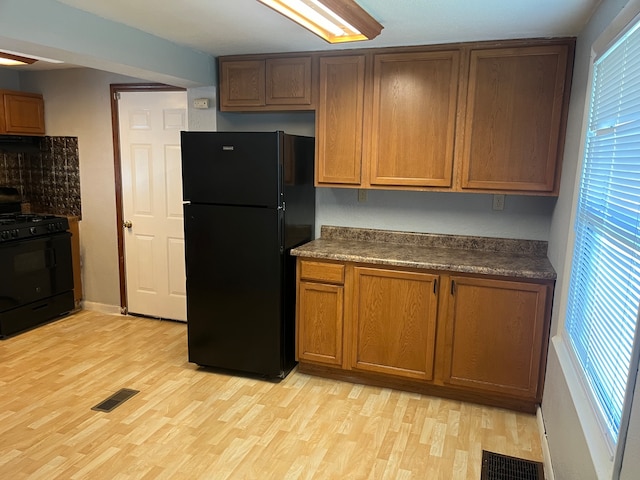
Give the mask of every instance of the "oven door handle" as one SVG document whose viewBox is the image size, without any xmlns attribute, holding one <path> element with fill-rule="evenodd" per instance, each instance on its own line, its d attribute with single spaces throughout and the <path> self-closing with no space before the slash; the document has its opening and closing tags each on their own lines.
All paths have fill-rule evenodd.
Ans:
<svg viewBox="0 0 640 480">
<path fill-rule="evenodd" d="M 46 251 L 46 266 L 48 269 L 55 268 L 57 265 L 56 257 L 55 248 L 47 248 Z"/>
</svg>

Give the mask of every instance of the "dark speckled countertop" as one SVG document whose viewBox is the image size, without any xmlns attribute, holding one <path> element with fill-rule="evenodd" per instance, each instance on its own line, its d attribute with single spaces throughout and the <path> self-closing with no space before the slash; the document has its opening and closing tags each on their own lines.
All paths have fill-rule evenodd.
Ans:
<svg viewBox="0 0 640 480">
<path fill-rule="evenodd" d="M 293 249 L 290 253 L 295 256 L 348 262 L 365 263 L 457 272 L 548 280 L 556 280 L 556 273 L 546 255 L 547 242 L 541 241 L 449 235 L 418 233 L 344 227 L 322 226 L 320 238 Z"/>
</svg>

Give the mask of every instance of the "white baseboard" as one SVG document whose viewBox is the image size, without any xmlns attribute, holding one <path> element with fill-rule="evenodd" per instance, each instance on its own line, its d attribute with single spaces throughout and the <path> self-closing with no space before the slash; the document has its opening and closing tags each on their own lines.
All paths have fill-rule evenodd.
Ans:
<svg viewBox="0 0 640 480">
<path fill-rule="evenodd" d="M 544 470 L 545 480 L 555 480 L 553 471 L 551 461 L 550 451 L 547 439 L 546 430 L 543 417 L 541 408 L 538 406 L 536 414 L 538 426 L 539 431 L 541 439 L 541 444 L 543 456 L 543 464 Z"/>
<path fill-rule="evenodd" d="M 80 307 L 86 310 L 95 311 L 101 313 L 115 315 L 121 315 L 120 306 L 116 305 L 103 304 L 96 302 L 92 302 L 83 300 Z"/>
</svg>

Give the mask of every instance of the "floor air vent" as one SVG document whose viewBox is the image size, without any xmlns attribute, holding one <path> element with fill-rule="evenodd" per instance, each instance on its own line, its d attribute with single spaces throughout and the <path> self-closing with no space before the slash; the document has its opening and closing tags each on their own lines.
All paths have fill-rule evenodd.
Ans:
<svg viewBox="0 0 640 480">
<path fill-rule="evenodd" d="M 542 463 L 522 459 L 503 455 L 483 450 L 482 466 L 481 473 L 481 480 L 544 480 L 543 466 Z"/>
<path fill-rule="evenodd" d="M 109 412 L 139 392 L 140 391 L 129 389 L 124 388 L 120 390 L 92 408 L 92 410 L 100 411 L 105 412 Z"/>
</svg>

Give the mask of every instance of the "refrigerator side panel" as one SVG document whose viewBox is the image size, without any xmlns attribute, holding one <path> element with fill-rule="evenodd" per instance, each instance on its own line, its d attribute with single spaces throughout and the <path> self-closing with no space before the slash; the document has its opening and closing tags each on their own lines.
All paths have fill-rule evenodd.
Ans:
<svg viewBox="0 0 640 480">
<path fill-rule="evenodd" d="M 283 197 L 286 207 L 285 217 L 286 228 L 285 249 L 293 248 L 314 238 L 315 224 L 315 203 L 314 170 L 314 138 L 290 135 L 284 135 L 283 149 Z"/>
<path fill-rule="evenodd" d="M 281 191 L 279 177 L 282 156 L 280 150 L 282 132 L 181 132 L 183 199 L 192 203 L 277 207 L 281 200 Z"/>
<path fill-rule="evenodd" d="M 295 362 L 295 297 L 296 265 L 295 258 L 290 255 L 290 250 L 313 239 L 315 230 L 315 198 L 314 175 L 314 138 L 291 135 L 284 135 L 283 144 L 283 176 L 282 180 L 285 206 L 285 236 L 284 247 L 285 253 L 284 292 L 284 314 L 283 323 L 285 348 L 283 354 L 286 361 Z"/>
<path fill-rule="evenodd" d="M 187 314 L 189 361 L 200 365 L 247 372 L 272 377 L 283 376 L 282 343 L 283 254 L 281 250 L 280 212 L 276 209 L 185 204 L 187 283 Z"/>
</svg>

